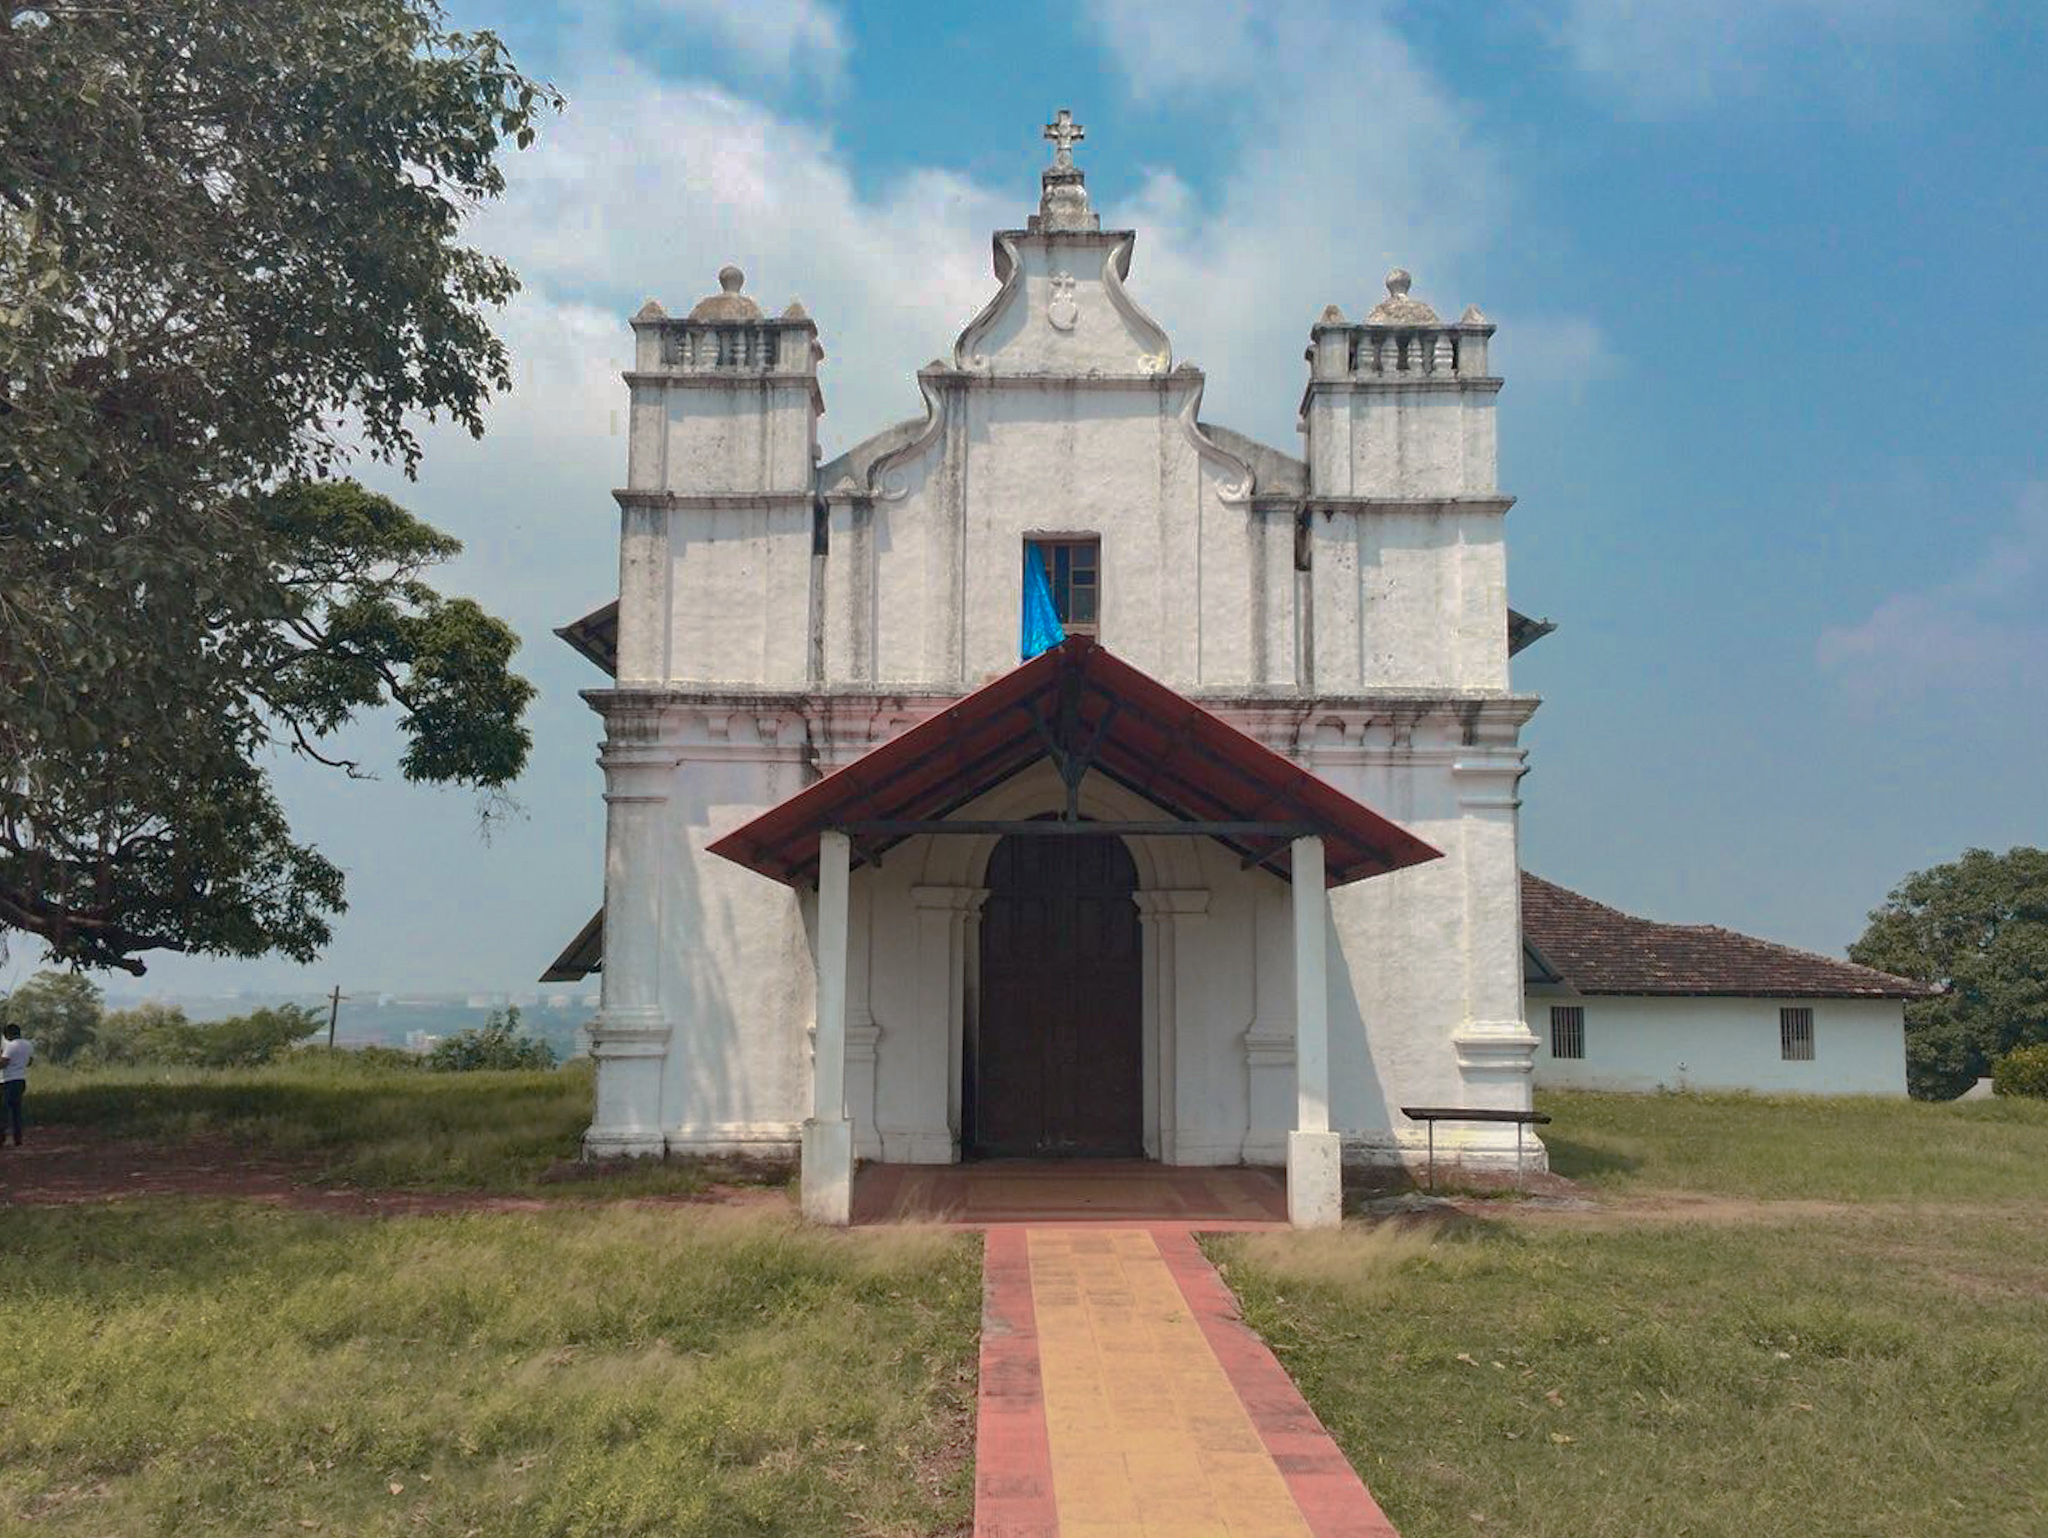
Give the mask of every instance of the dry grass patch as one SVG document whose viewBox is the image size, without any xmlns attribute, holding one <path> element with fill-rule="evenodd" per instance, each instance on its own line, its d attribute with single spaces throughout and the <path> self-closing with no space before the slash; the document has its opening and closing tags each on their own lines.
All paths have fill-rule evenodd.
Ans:
<svg viewBox="0 0 2048 1538">
<path fill-rule="evenodd" d="M 1809 1533 L 1839 1538 L 2038 1538 L 2048 1523 L 2048 1255 L 2048 1106 L 1574 1095 L 1543 1096 L 1555 1166 L 1614 1199 L 1598 1213 L 1522 1213 L 1510 1207 L 1310 1235 L 1260 1234 L 1211 1243 L 1250 1323 L 1266 1337 L 1407 1538 L 1503 1533 L 1522 1538 L 1730 1538 Z"/>
<path fill-rule="evenodd" d="M 29 1107 L 33 1121 L 87 1129 L 96 1137 L 176 1144 L 218 1137 L 260 1154 L 289 1161 L 313 1181 L 383 1190 L 492 1192 L 580 1200 L 594 1196 L 691 1194 L 717 1183 L 787 1181 L 787 1167 L 744 1161 L 633 1161 L 579 1174 L 580 1138 L 592 1119 L 592 1065 L 582 1060 L 553 1070 L 440 1073 L 392 1067 L 352 1055 L 311 1052 L 265 1067 L 236 1070 L 132 1068 L 50 1072 L 38 1079 Z"/>
<path fill-rule="evenodd" d="M 979 1244 L 960 1233 L 817 1233 L 776 1212 L 623 1208 L 370 1222 L 167 1199 L 141 1205 L 10 1212 L 9 1314 L 34 1321 L 0 1353 L 0 1522 L 54 1535 L 240 1533 L 575 1535 L 920 1535 L 965 1532 L 972 1505 L 963 1441 L 971 1435 L 979 1297 Z"/>
</svg>

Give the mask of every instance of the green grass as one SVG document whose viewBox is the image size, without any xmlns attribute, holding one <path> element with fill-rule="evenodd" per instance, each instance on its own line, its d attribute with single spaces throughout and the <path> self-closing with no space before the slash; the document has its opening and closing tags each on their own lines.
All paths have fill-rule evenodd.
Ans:
<svg viewBox="0 0 2048 1538">
<path fill-rule="evenodd" d="M 2048 1521 L 2048 1117 L 2039 1106 L 1546 1095 L 1555 1165 L 1617 1200 L 1609 1213 L 1359 1226 L 1331 1235 L 1260 1235 L 1212 1242 L 1250 1322 L 1268 1339 L 1406 1538 L 1501 1533 L 1527 1538 L 1749 1538 L 1759 1534 L 1827 1534 L 1831 1538 L 2039 1538 Z M 1631 1196 L 1675 1191 L 1727 1198 L 1705 1221 L 1663 1203 L 1631 1212 Z M 1798 1199 L 1778 1212 L 1754 1197 Z"/>
<path fill-rule="evenodd" d="M 2038 1198 L 2048 1193 L 2048 1101 L 2005 1099 L 1939 1104 L 1870 1097 L 1766 1097 L 1735 1095 L 1627 1095 L 1551 1092 L 1539 1096 L 1539 1107 L 1555 1118 L 1542 1132 L 1556 1173 L 1608 1192 L 1682 1191 L 1770 1199 L 1951 1202 Z"/>
<path fill-rule="evenodd" d="M 165 1200 L 86 1209 L 18 1209 L 6 1213 L 6 1345 L 0 1365 L 0 1529 L 52 1535 L 261 1533 L 551 1535 L 910 1535 L 965 1531 L 972 1477 L 959 1445 L 971 1426 L 979 1295 L 977 1242 L 965 1235 L 809 1232 L 780 1212 L 625 1208 L 397 1220 L 348 1220 L 237 1204 Z"/>
<path fill-rule="evenodd" d="M 311 1172 L 322 1182 L 388 1189 L 497 1191 L 577 1197 L 591 1194 L 591 1184 L 542 1182 L 549 1168 L 577 1156 L 580 1138 L 591 1119 L 593 1077 L 587 1060 L 550 1071 L 435 1073 L 361 1065 L 348 1054 L 305 1053 L 266 1067 L 238 1070 L 140 1068 L 46 1073 L 38 1076 L 29 1104 L 32 1121 L 90 1126 L 99 1135 L 174 1143 L 198 1135 L 221 1135 L 256 1151 L 311 1160 Z M 601 1188 L 610 1195 L 686 1192 L 745 1173 L 713 1164 L 644 1162 L 627 1173 L 607 1176 Z"/>
</svg>

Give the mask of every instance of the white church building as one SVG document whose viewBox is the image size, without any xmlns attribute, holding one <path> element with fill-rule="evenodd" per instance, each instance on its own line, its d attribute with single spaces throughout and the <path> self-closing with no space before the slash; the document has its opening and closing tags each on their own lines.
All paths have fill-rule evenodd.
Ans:
<svg viewBox="0 0 2048 1538">
<path fill-rule="evenodd" d="M 847 1222 L 855 1163 L 1101 1156 L 1186 1164 L 1286 1164 L 1295 1222 L 1336 1222 L 1340 1164 L 1415 1157 L 1426 1132 L 1402 1107 L 1526 1112 L 1539 1042 L 1525 1021 L 1517 825 L 1522 729 L 1539 702 L 1512 687 L 1510 651 L 1543 628 L 1509 612 L 1505 496 L 1496 485 L 1494 328 L 1476 308 L 1444 321 L 1397 271 L 1361 320 L 1302 299 L 1307 359 L 1295 455 L 1203 419 L 1204 379 L 1129 289 L 1135 235 L 1101 228 L 1071 151 L 1082 131 L 1061 112 L 1037 213 L 993 238 L 994 292 L 942 356 L 917 372 L 925 410 L 820 463 L 820 328 L 796 305 L 770 316 L 727 268 L 716 293 L 677 318 L 650 301 L 636 316 L 618 600 L 561 632 L 614 677 L 585 696 L 604 721 L 605 907 L 550 975 L 602 970 L 592 1154 L 801 1150 L 805 1211 Z M 1517 1126 L 1465 1120 L 1441 1126 L 1436 1145 L 1471 1163 L 1514 1159 Z M 1019 655 L 1024 600 L 1042 579 L 1067 639 L 1034 658 Z"/>
</svg>

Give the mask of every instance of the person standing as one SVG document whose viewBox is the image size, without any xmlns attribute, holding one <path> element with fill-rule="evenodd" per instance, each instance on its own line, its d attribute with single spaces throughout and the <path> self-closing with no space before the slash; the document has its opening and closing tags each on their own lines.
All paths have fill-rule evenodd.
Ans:
<svg viewBox="0 0 2048 1538">
<path fill-rule="evenodd" d="M 22 1037 L 19 1025 L 9 1023 L 0 1029 L 0 1113 L 4 1113 L 4 1121 L 0 1121 L 0 1141 L 10 1131 L 16 1148 L 22 1145 L 24 1124 L 23 1109 L 27 1072 L 34 1053 L 33 1042 Z"/>
</svg>

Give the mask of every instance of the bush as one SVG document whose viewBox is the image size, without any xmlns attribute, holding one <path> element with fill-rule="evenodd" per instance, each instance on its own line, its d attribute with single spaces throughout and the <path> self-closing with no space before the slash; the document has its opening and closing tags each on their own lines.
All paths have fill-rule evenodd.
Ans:
<svg viewBox="0 0 2048 1538">
<path fill-rule="evenodd" d="M 520 1033 L 519 1011 L 515 1006 L 502 1013 L 493 1012 L 484 1027 L 462 1031 L 437 1043 L 427 1057 L 427 1068 L 440 1072 L 491 1070 L 543 1069 L 555 1067 L 554 1051 L 543 1041 Z"/>
<path fill-rule="evenodd" d="M 1993 1084 L 1995 1093 L 2001 1096 L 2048 1098 L 2048 1043 L 2014 1048 L 1996 1060 L 1993 1065 Z"/>
<path fill-rule="evenodd" d="M 179 1008 L 156 1003 L 146 1003 L 133 1009 L 113 1012 L 102 1018 L 96 1040 L 85 1056 L 100 1063 L 219 1068 L 258 1066 L 273 1061 L 294 1043 L 304 1039 L 321 1026 L 317 1016 L 303 1007 L 290 1004 L 204 1024 L 190 1022 Z"/>
</svg>

